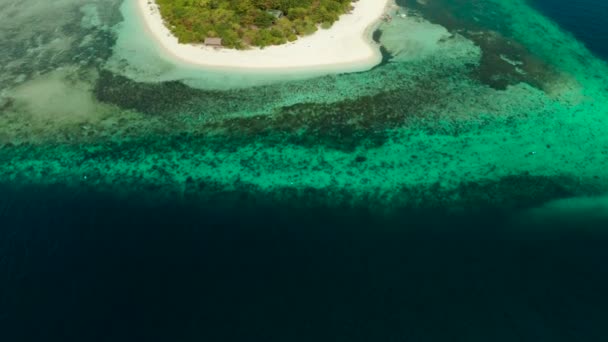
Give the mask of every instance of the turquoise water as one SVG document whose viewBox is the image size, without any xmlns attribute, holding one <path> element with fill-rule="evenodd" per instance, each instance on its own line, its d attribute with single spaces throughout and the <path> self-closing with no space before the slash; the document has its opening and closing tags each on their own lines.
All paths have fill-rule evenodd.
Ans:
<svg viewBox="0 0 608 342">
<path fill-rule="evenodd" d="M 416 205 L 433 205 L 433 196 L 459 207 L 477 203 L 478 197 L 459 196 L 459 187 L 469 183 L 497 184 L 512 177 L 547 180 L 538 184 L 554 183 L 568 196 L 585 196 L 604 192 L 606 64 L 594 57 L 577 41 L 522 2 L 462 6 L 435 2 L 439 8 L 410 5 L 411 15 L 382 28 L 382 43 L 391 56 L 387 63 L 368 72 L 327 76 L 308 80 L 281 82 L 234 90 L 197 89 L 186 84 L 205 82 L 205 70 L 197 81 L 139 81 L 129 78 L 137 64 L 132 66 L 112 40 L 134 34 L 120 19 L 119 6 L 107 13 L 109 24 L 101 22 L 102 10 L 89 3 L 85 9 L 72 9 L 85 18 L 62 38 L 49 37 L 48 51 L 26 48 L 49 71 L 31 70 L 14 60 L 4 75 L 9 86 L 3 90 L 6 113 L 3 117 L 3 154 L 12 166 L 1 169 L 4 180 L 23 179 L 25 183 L 52 184 L 58 177 L 77 187 L 84 181 L 112 191 L 122 182 L 135 186 L 152 183 L 164 190 L 152 195 L 183 192 L 189 179 L 227 189 L 243 186 L 267 195 L 283 193 L 279 189 L 294 189 L 296 193 L 310 189 L 336 194 L 336 204 L 346 191 L 354 204 L 359 199 L 382 208 Z M 164 61 L 167 74 L 179 75 L 188 70 Z M 497 193 L 491 200 L 498 206 L 510 202 L 510 194 Z M 159 58 L 154 52 L 135 49 L 140 60 Z M 525 199 L 537 204 L 553 198 L 553 194 Z M 460 23 L 449 16 L 452 12 L 459 14 Z M 433 189 L 431 197 L 425 199 L 425 189 Z M 70 44 L 84 47 L 74 53 Z M 527 15 L 508 16 L 518 10 Z M 163 173 L 151 169 L 162 165 Z M 45 152 L 32 155 L 32 149 Z M 98 55 L 105 52 L 107 60 Z"/>
<path fill-rule="evenodd" d="M 0 269 L 6 276 L 0 287 L 0 324 L 10 341 L 35 340 L 131 341 L 136 340 L 460 340 L 601 341 L 605 335 L 605 229 L 608 225 L 608 66 L 592 43 L 521 0 L 396 2 L 407 16 L 381 25 L 375 35 L 386 57 L 382 64 L 366 72 L 323 75 L 231 73 L 194 69 L 165 57 L 143 33 L 129 2 L 65 0 L 54 2 L 0 0 L 0 227 Z"/>
</svg>

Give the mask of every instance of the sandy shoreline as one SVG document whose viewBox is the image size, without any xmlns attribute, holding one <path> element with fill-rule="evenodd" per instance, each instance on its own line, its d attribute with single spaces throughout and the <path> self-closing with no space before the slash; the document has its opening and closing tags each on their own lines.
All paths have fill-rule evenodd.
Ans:
<svg viewBox="0 0 608 342">
<path fill-rule="evenodd" d="M 180 44 L 164 24 L 156 4 L 153 0 L 137 0 L 138 13 L 142 16 L 147 30 L 158 44 L 173 57 L 190 64 L 202 67 L 230 68 L 247 70 L 264 69 L 287 71 L 292 70 L 334 68 L 344 71 L 349 70 L 365 70 L 377 65 L 381 60 L 381 56 L 378 46 L 371 41 L 371 29 L 378 23 L 390 0 L 360 0 L 354 3 L 354 9 L 351 13 L 343 15 L 330 29 L 325 30 L 321 29 L 312 35 L 300 38 L 294 42 L 278 46 L 273 46 L 262 49 L 257 48 L 248 50 L 216 49 L 200 45 Z"/>
</svg>

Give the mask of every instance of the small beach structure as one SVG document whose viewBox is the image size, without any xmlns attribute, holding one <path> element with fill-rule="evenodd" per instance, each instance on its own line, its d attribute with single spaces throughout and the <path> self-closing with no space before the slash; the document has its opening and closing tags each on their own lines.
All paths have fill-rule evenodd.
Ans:
<svg viewBox="0 0 608 342">
<path fill-rule="evenodd" d="M 222 39 L 220 38 L 205 38 L 204 43 L 206 46 L 215 47 L 222 47 Z"/>
<path fill-rule="evenodd" d="M 280 19 L 284 15 L 283 11 L 279 10 L 269 10 L 265 12 L 269 13 L 267 14 L 273 15 L 276 19 Z"/>
</svg>

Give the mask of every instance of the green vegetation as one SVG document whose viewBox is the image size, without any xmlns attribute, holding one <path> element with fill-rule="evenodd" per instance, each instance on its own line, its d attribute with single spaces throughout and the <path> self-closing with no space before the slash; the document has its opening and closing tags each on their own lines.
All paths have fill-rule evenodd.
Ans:
<svg viewBox="0 0 608 342">
<path fill-rule="evenodd" d="M 161 14 L 165 22 L 181 43 L 202 43 L 206 38 L 217 37 L 222 38 L 222 44 L 226 47 L 242 49 L 251 46 L 263 46 L 277 45 L 296 40 L 298 36 L 307 35 L 315 32 L 320 24 L 324 28 L 330 27 L 340 16 L 351 9 L 351 0 L 156 0 L 160 8 Z"/>
</svg>

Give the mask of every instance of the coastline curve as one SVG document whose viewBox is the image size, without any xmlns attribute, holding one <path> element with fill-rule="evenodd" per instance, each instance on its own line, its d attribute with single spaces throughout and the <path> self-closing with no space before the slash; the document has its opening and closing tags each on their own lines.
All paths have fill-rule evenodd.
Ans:
<svg viewBox="0 0 608 342">
<path fill-rule="evenodd" d="M 311 70 L 311 71 L 330 70 L 334 72 L 352 72 L 368 70 L 380 63 L 382 58 L 378 45 L 372 41 L 372 33 L 392 0 L 361 0 L 354 2 L 352 13 L 344 14 L 330 29 L 321 29 L 310 36 L 300 37 L 291 43 L 263 48 L 252 48 L 247 50 L 219 49 L 198 44 L 180 44 L 164 23 L 155 0 L 137 0 L 137 13 L 142 17 L 146 31 L 158 46 L 172 58 L 199 68 L 251 71 L 279 71 L 283 72 Z"/>
</svg>

